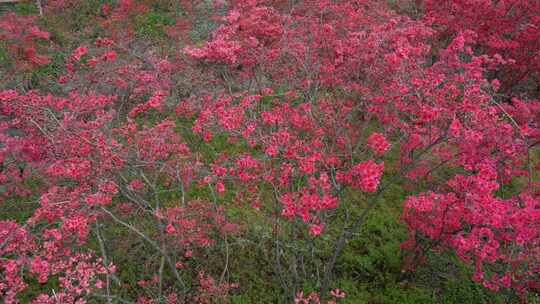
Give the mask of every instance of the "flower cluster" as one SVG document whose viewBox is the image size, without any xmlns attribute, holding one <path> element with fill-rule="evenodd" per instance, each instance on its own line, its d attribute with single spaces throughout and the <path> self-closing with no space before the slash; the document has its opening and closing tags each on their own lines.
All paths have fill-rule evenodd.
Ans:
<svg viewBox="0 0 540 304">
<path fill-rule="evenodd" d="M 336 174 L 336 179 L 341 182 L 349 184 L 356 188 L 360 189 L 365 192 L 375 192 L 379 184 L 384 166 L 384 161 L 377 165 L 373 160 L 370 160 L 359 163 L 346 172 Z"/>
<path fill-rule="evenodd" d="M 375 132 L 370 135 L 367 140 L 367 145 L 377 154 L 381 155 L 385 153 L 390 147 L 390 145 L 384 136 L 380 133 Z"/>
</svg>

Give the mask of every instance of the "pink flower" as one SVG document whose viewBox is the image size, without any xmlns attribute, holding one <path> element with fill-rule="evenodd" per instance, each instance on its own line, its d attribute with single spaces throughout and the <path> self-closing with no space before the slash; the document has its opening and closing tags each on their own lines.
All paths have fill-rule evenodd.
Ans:
<svg viewBox="0 0 540 304">
<path fill-rule="evenodd" d="M 156 109 L 161 107 L 163 103 L 163 99 L 166 95 L 165 92 L 160 91 L 156 91 L 148 101 L 147 103 L 149 107 L 153 108 L 157 108 Z"/>
<path fill-rule="evenodd" d="M 500 87 L 500 81 L 497 79 L 493 79 L 491 83 L 492 87 L 493 87 L 494 91 L 498 91 L 498 90 Z"/>
<path fill-rule="evenodd" d="M 309 230 L 310 234 L 314 235 L 315 236 L 320 235 L 322 231 L 324 225 L 320 224 L 312 224 L 311 226 L 310 224 Z"/>
<path fill-rule="evenodd" d="M 218 193 L 222 193 L 225 192 L 225 187 L 223 181 L 220 180 L 216 182 L 216 190 Z"/>
<path fill-rule="evenodd" d="M 450 125 L 448 132 L 449 135 L 453 137 L 459 137 L 461 133 L 462 126 L 459 120 L 460 119 L 454 118 Z"/>
<path fill-rule="evenodd" d="M 147 285 L 147 282 L 144 280 L 139 280 L 138 282 L 137 280 L 137 285 L 140 285 L 138 286 L 143 287 Z"/>
<path fill-rule="evenodd" d="M 387 141 L 385 137 L 380 133 L 375 132 L 371 134 L 367 140 L 368 145 L 375 153 L 380 155 L 383 154 L 389 149 L 390 145 Z"/>
<path fill-rule="evenodd" d="M 348 171 L 344 172 L 339 172 L 336 174 L 336 178 L 339 182 L 351 184 L 353 187 L 358 188 L 365 192 L 375 192 L 378 186 L 384 167 L 384 162 L 377 164 L 372 160 L 368 160 L 358 164 L 352 168 Z"/>
<path fill-rule="evenodd" d="M 170 223 L 166 225 L 165 231 L 166 233 L 171 234 L 175 232 L 175 230 L 174 226 Z"/>
<path fill-rule="evenodd" d="M 210 132 L 204 132 L 203 136 L 203 140 L 206 142 L 209 142 L 212 138 L 212 133 Z"/>
<path fill-rule="evenodd" d="M 86 54 L 87 54 L 88 50 L 86 46 L 82 45 L 81 46 L 74 50 L 73 54 L 72 52 L 72 57 L 71 57 L 73 61 L 80 61 L 81 57 Z"/>
<path fill-rule="evenodd" d="M 137 179 L 134 180 L 130 182 L 130 187 L 135 190 L 138 190 L 142 188 L 143 186 L 143 184 L 141 180 Z"/>
<path fill-rule="evenodd" d="M 109 51 L 107 51 L 104 55 L 103 53 L 103 57 L 102 57 L 104 61 L 112 61 L 116 60 L 116 52 L 111 50 Z"/>
<path fill-rule="evenodd" d="M 330 295 L 337 298 L 344 298 L 346 297 L 346 293 L 343 291 L 339 289 L 335 289 L 331 291 L 330 290 Z"/>
<path fill-rule="evenodd" d="M 269 95 L 273 93 L 273 89 L 268 87 L 264 88 L 263 88 L 261 92 L 261 93 L 265 95 Z"/>
</svg>

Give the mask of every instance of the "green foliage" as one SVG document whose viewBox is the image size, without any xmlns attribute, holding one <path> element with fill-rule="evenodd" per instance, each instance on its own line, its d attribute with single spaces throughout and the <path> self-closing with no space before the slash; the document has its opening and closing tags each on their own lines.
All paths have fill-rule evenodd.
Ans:
<svg viewBox="0 0 540 304">
<path fill-rule="evenodd" d="M 206 41 L 212 31 L 216 28 L 217 24 L 215 21 L 209 18 L 199 18 L 194 21 L 193 26 L 189 33 L 190 39 L 195 43 L 200 43 Z M 211 5 L 210 0 L 205 2 L 201 2 L 197 10 L 209 12 L 211 14 L 215 12 Z"/>
<path fill-rule="evenodd" d="M 19 15 L 33 15 L 38 13 L 38 9 L 34 2 L 32 1 L 23 1 L 16 3 L 13 8 L 14 11 Z"/>
<path fill-rule="evenodd" d="M 165 27 L 174 24 L 174 19 L 168 15 L 164 13 L 153 11 L 151 11 L 137 16 L 136 15 L 134 24 L 136 33 L 143 36 L 147 37 L 156 38 L 165 38 Z"/>
<path fill-rule="evenodd" d="M 30 199 L 19 199 L 17 200 L 7 200 L 1 204 L 2 212 L 0 212 L 0 221 L 5 220 L 13 220 L 19 223 L 24 223 L 33 213 L 38 204 Z M 2 190 L 0 187 L 0 193 Z"/>
<path fill-rule="evenodd" d="M 31 217 L 35 209 L 38 205 L 38 196 L 31 196 L 31 197 L 11 199 L 8 199 L 0 204 L 1 211 L 0 212 L 0 221 L 5 220 L 15 220 L 18 224 L 24 223 L 27 219 Z M 29 179 L 25 184 L 25 186 L 31 189 L 35 194 L 35 190 L 42 184 L 42 181 L 37 179 Z M 6 191 L 7 186 L 5 185 L 0 185 L 0 192 Z"/>
<path fill-rule="evenodd" d="M 21 292 L 21 293 L 17 295 L 17 299 L 19 299 L 21 303 L 29 303 L 36 298 L 36 297 L 44 292 L 44 290 L 61 290 L 59 281 L 57 276 L 52 276 L 54 277 L 49 278 L 45 284 L 40 283 L 34 278 L 29 278 L 28 287 Z"/>
<path fill-rule="evenodd" d="M 1 67 L 8 64 L 10 60 L 8 52 L 5 45 L 2 45 L 4 44 L 0 42 L 0 67 Z"/>
<path fill-rule="evenodd" d="M 31 86 L 35 88 L 36 87 L 44 86 L 50 88 L 51 90 L 51 86 L 58 86 L 57 81 L 58 77 L 63 73 L 65 65 L 65 57 L 63 53 L 59 52 L 52 53 L 49 63 L 37 67 L 31 71 L 30 80 Z"/>
<path fill-rule="evenodd" d="M 490 292 L 470 279 L 472 274 L 471 266 L 463 263 L 456 257 L 445 253 L 429 253 L 426 263 L 417 265 L 417 270 L 413 272 L 402 271 L 403 262 L 400 245 L 407 237 L 406 228 L 398 221 L 401 213 L 401 203 L 405 197 L 405 190 L 399 185 L 393 185 L 385 193 L 381 199 L 381 203 L 369 214 L 360 230 L 351 240 L 338 261 L 337 270 L 341 279 L 335 281 L 333 287 L 348 291 L 347 302 L 354 303 L 450 303 L 504 303 L 506 299 L 501 295 Z"/>
<path fill-rule="evenodd" d="M 509 299 L 505 299 L 504 295 L 492 292 L 470 279 L 473 273 L 472 265 L 468 265 L 464 263 L 453 254 L 446 252 L 432 253 L 427 256 L 427 260 L 424 264 L 420 264 L 412 279 L 416 281 L 418 285 L 423 286 L 424 289 L 429 290 L 433 293 L 433 297 L 440 303 L 506 303 Z"/>
</svg>

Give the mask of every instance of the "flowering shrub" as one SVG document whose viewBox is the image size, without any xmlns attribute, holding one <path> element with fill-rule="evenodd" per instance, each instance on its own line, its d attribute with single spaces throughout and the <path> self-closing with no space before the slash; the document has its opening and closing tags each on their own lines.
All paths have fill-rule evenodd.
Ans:
<svg viewBox="0 0 540 304">
<path fill-rule="evenodd" d="M 540 65 L 540 48 L 537 42 L 540 37 L 540 30 L 537 25 L 540 20 L 538 14 L 540 4 L 534 1 L 432 1 L 427 1 L 419 1 L 423 4 L 425 11 L 425 17 L 428 22 L 439 28 L 439 35 L 452 37 L 465 30 L 471 30 L 477 34 L 476 47 L 484 53 L 493 56 L 501 56 L 507 60 L 502 69 L 498 72 L 503 82 L 504 90 L 514 93 L 521 82 L 538 81 L 538 72 Z"/>
<path fill-rule="evenodd" d="M 271 278 L 281 289 L 281 301 L 300 303 L 336 303 L 347 295 L 339 289 L 331 290 L 339 257 L 376 205 L 385 203 L 381 196 L 394 184 L 410 191 L 403 203 L 403 219 L 410 236 L 402 246 L 408 254 L 407 266 L 413 267 L 430 249 L 451 251 L 475 268 L 473 279 L 493 290 L 505 290 L 524 299 L 538 288 L 538 255 L 540 247 L 538 161 L 534 154 L 540 142 L 540 100 L 531 83 L 538 74 L 535 16 L 540 10 L 532 1 L 444 1 L 440 7 L 433 1 L 422 1 L 423 15 L 417 19 L 392 11 L 384 1 L 216 1 L 209 8 L 207 1 L 148 1 L 124 0 L 88 10 L 89 24 L 83 24 L 68 44 L 45 46 L 61 36 L 43 31 L 36 23 L 56 15 L 74 15 L 79 1 L 52 1 L 44 6 L 41 19 L 9 13 L 0 22 L 0 40 L 16 63 L 16 73 L 29 73 L 49 62 L 44 51 L 63 50 L 55 59 L 59 77 L 51 83 L 37 81 L 34 89 L 10 87 L 0 89 L 0 204 L 30 204 L 29 216 L 0 219 L 0 295 L 6 303 L 83 303 L 94 300 L 146 303 L 226 302 L 243 288 L 234 269 L 243 268 L 239 247 L 257 244 Z M 160 26 L 169 43 L 152 39 L 136 26 L 164 13 L 174 21 Z M 212 29 L 205 41 L 192 41 L 196 20 L 205 20 Z M 31 283 L 42 286 L 38 294 L 23 298 Z M 309 282 L 317 291 L 305 297 L 301 290 Z M 141 265 L 134 275 L 122 268 L 130 264 Z M 450 7 L 456 13 L 451 19 L 444 11 Z"/>
<path fill-rule="evenodd" d="M 3 16 L 2 21 L 0 21 L 0 38 L 5 44 L 9 52 L 16 61 L 17 69 L 26 69 L 38 65 L 42 65 L 48 62 L 49 58 L 45 55 L 39 54 L 40 42 L 47 42 L 50 38 L 50 33 L 42 30 L 37 26 L 35 20 L 36 18 L 32 16 L 22 16 L 12 13 L 8 13 Z"/>
</svg>

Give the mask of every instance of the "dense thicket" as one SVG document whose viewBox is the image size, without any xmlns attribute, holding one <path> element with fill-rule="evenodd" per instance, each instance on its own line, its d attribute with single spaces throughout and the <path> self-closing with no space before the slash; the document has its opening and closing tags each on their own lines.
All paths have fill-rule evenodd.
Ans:
<svg viewBox="0 0 540 304">
<path fill-rule="evenodd" d="M 437 283 L 470 271 L 471 288 L 453 302 L 478 293 L 489 295 L 488 301 L 534 302 L 540 286 L 540 93 L 540 2 L 532 0 L 302 1 L 266 0 L 222 1 L 46 0 L 1 5 L 0 20 L 0 298 L 6 303 L 269 303 L 360 303 L 442 301 Z M 387 290 L 408 282 L 406 294 L 386 299 Z M 431 286 L 414 281 L 415 269 L 431 275 Z M 407 291 L 416 288 L 428 291 L 423 299 Z M 365 282 L 373 282 L 367 298 L 362 297 Z M 374 254 L 389 254 L 383 262 Z"/>
</svg>

